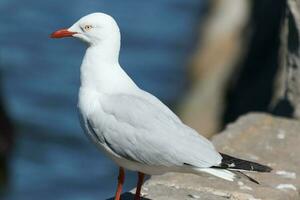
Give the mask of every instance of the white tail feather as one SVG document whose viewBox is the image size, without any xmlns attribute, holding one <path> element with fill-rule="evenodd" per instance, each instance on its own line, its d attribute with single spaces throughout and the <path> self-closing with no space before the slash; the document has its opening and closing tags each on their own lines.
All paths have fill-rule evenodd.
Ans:
<svg viewBox="0 0 300 200">
<path fill-rule="evenodd" d="M 221 169 L 205 168 L 197 168 L 196 171 L 201 172 L 207 173 L 215 176 L 229 181 L 233 181 L 235 179 L 236 175 L 233 173 L 225 169 Z"/>
</svg>

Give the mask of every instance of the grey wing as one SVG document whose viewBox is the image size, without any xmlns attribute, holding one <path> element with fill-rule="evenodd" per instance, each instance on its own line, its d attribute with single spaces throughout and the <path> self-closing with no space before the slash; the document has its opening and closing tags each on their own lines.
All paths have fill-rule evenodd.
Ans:
<svg viewBox="0 0 300 200">
<path fill-rule="evenodd" d="M 89 125 L 92 130 L 105 144 L 112 151 L 119 156 L 143 164 L 159 166 L 181 166 L 185 164 L 192 165 L 198 167 L 209 167 L 221 163 L 221 157 L 210 142 L 195 131 L 185 125 L 178 119 L 174 113 L 158 100 L 152 99 L 147 96 L 139 96 L 123 94 L 106 96 L 101 99 L 101 110 L 102 114 L 97 113 L 89 118 L 90 123 Z"/>
<path fill-rule="evenodd" d="M 112 154 L 116 157 L 122 157 L 122 155 L 117 154 L 109 145 L 104 136 L 103 131 L 100 130 L 102 129 L 98 129 L 97 126 L 94 125 L 92 120 L 81 114 L 80 117 L 80 119 L 81 125 L 85 133 L 92 142 L 95 143 L 98 148 L 105 151 L 105 153 Z"/>
</svg>

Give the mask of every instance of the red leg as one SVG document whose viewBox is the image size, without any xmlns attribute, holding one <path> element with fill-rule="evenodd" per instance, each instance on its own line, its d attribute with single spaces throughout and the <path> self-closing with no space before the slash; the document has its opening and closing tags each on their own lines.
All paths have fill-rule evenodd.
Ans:
<svg viewBox="0 0 300 200">
<path fill-rule="evenodd" d="M 122 188 L 124 181 L 125 177 L 125 173 L 124 168 L 120 167 L 119 169 L 118 184 L 116 193 L 115 198 L 114 200 L 120 200 L 120 197 L 122 192 Z"/>
<path fill-rule="evenodd" d="M 144 174 L 140 172 L 138 172 L 138 180 L 137 185 L 136 192 L 134 200 L 140 200 L 140 196 L 141 190 L 142 187 L 145 174 Z"/>
</svg>

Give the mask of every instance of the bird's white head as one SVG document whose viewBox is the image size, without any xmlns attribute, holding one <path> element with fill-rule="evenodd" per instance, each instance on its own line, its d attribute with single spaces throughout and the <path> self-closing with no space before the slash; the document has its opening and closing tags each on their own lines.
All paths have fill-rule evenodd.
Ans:
<svg viewBox="0 0 300 200">
<path fill-rule="evenodd" d="M 107 93 L 123 91 L 129 88 L 136 87 L 134 83 L 122 69 L 119 64 L 120 39 L 121 37 L 119 28 L 115 20 L 109 15 L 102 13 L 94 13 L 83 17 L 76 22 L 69 28 L 58 30 L 51 34 L 50 38 L 60 38 L 71 37 L 78 38 L 88 44 L 88 48 L 83 59 L 81 66 L 81 87 L 86 88 L 92 88 Z"/>
<path fill-rule="evenodd" d="M 53 38 L 76 37 L 85 42 L 90 46 L 102 45 L 100 43 L 104 43 L 109 40 L 112 43 L 120 43 L 120 32 L 117 24 L 114 19 L 110 16 L 106 14 L 102 13 L 93 13 L 83 17 L 80 19 L 68 29 L 61 29 L 52 33 L 50 37 Z"/>
</svg>

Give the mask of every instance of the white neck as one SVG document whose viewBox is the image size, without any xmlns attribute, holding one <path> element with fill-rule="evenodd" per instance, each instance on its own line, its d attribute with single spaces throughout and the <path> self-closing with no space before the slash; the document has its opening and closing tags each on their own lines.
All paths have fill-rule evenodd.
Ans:
<svg viewBox="0 0 300 200">
<path fill-rule="evenodd" d="M 96 90 L 97 92 L 113 94 L 111 93 L 120 93 L 132 91 L 137 87 L 133 81 L 130 78 L 123 70 L 119 64 L 120 39 L 115 37 L 111 37 L 97 45 L 91 45 L 87 50 L 82 63 L 81 68 L 81 88 L 86 88 Z"/>
</svg>

